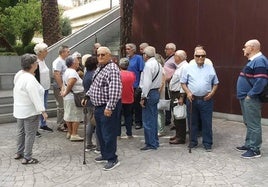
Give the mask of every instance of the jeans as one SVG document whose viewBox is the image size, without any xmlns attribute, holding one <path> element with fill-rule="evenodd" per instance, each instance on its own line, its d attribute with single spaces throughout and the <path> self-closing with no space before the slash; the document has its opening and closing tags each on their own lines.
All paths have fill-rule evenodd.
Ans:
<svg viewBox="0 0 268 187">
<path fill-rule="evenodd" d="M 212 123 L 213 104 L 213 100 L 212 99 L 205 101 L 202 99 L 194 99 L 191 105 L 191 102 L 187 99 L 186 103 L 187 107 L 187 116 L 189 124 L 190 134 L 190 144 L 195 145 L 199 144 L 198 143 L 199 119 L 201 119 L 202 125 L 202 142 L 205 148 L 211 148 L 212 144 L 213 144 Z"/>
<path fill-rule="evenodd" d="M 244 99 L 240 100 L 241 109 L 243 117 L 244 122 L 247 126 L 246 125 L 247 129 L 245 142 L 245 146 L 253 150 L 254 151 L 259 151 L 260 148 L 262 143 L 262 136 L 261 117 L 261 107 L 262 105 L 259 99 L 257 98 L 253 98 L 249 99 Z"/>
<path fill-rule="evenodd" d="M 132 117 L 133 104 L 122 104 L 122 108 L 121 112 L 124 117 L 125 122 L 126 132 L 127 136 L 132 136 L 132 131 L 133 115 Z M 120 132 L 119 136 L 121 136 L 121 123 L 120 126 Z"/>
<path fill-rule="evenodd" d="M 35 139 L 36 133 L 38 129 L 38 125 L 40 117 L 40 115 L 36 115 L 23 119 L 17 119 L 17 154 L 22 155 L 24 155 L 24 158 L 28 160 L 30 160 L 32 157 L 32 150 Z"/>
<path fill-rule="evenodd" d="M 50 90 L 45 90 L 44 95 L 44 106 L 46 110 L 48 107 L 48 101 L 47 103 L 48 99 L 48 91 Z M 43 115 L 40 115 L 40 126 L 42 127 L 46 126 L 46 121 L 44 121 Z"/>
<path fill-rule="evenodd" d="M 106 105 L 99 106 L 95 106 L 95 110 L 94 115 L 95 113 L 96 127 L 97 137 L 98 137 L 100 144 L 100 148 L 101 154 L 103 159 L 113 162 L 117 160 L 116 150 L 117 148 L 117 138 L 118 128 L 117 128 L 120 118 L 119 120 L 119 115 L 118 115 L 121 109 L 121 104 L 120 100 L 117 104 L 116 108 L 112 111 L 112 113 L 111 117 L 108 117 L 104 116 L 104 111 L 106 107 Z"/>
<path fill-rule="evenodd" d="M 158 130 L 158 118 L 157 120 L 158 114 L 157 103 L 159 102 L 160 94 L 157 88 L 152 90 L 150 90 L 150 92 L 148 94 L 146 105 L 143 109 L 142 107 L 142 115 L 144 131 L 145 141 L 146 146 L 150 147 L 155 148 L 159 147 Z"/>
</svg>

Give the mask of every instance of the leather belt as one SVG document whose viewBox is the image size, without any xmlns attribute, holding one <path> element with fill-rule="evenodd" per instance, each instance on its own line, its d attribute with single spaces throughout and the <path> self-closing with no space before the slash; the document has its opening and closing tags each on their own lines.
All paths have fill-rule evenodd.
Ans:
<svg viewBox="0 0 268 187">
<path fill-rule="evenodd" d="M 203 100 L 205 96 L 194 96 L 196 95 L 192 96 L 195 98 L 193 99 L 198 99 Z"/>
</svg>

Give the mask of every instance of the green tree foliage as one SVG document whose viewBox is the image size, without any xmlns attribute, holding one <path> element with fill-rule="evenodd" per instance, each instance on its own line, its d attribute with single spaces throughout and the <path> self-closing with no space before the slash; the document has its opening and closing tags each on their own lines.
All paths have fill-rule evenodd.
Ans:
<svg viewBox="0 0 268 187">
<path fill-rule="evenodd" d="M 10 6 L 4 9 L 0 19 L 0 28 L 1 28 L 0 32 L 5 36 L 8 34 L 15 35 L 18 39 L 22 41 L 23 46 L 27 46 L 31 41 L 36 31 L 40 31 L 42 26 L 41 21 L 41 14 L 40 1 L 36 0 L 30 0 L 26 1 L 21 1 L 14 6 Z"/>
<path fill-rule="evenodd" d="M 69 19 L 70 18 L 65 17 L 61 17 L 60 19 L 60 23 L 61 31 L 62 36 L 67 36 L 72 33 L 72 30 L 71 23 Z"/>
</svg>

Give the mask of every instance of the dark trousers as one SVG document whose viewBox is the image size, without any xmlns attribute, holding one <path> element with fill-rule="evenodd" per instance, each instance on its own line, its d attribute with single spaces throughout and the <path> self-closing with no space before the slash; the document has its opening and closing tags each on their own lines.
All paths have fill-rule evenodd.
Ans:
<svg viewBox="0 0 268 187">
<path fill-rule="evenodd" d="M 140 94 L 134 94 L 134 105 L 133 110 L 135 117 L 135 124 L 138 125 L 142 126 L 142 108 L 140 104 L 141 96 Z M 134 88 L 134 92 L 136 93 L 138 88 Z"/>
<path fill-rule="evenodd" d="M 132 127 L 133 117 L 132 112 L 133 108 L 133 104 L 132 103 L 130 104 L 122 104 L 122 108 L 121 113 L 124 117 L 125 124 L 124 124 L 126 128 L 126 132 L 127 136 L 132 136 Z M 120 130 L 119 136 L 121 136 L 121 126 L 119 130 Z"/>
<path fill-rule="evenodd" d="M 101 106 L 97 106 L 95 107 L 95 111 L 96 129 L 97 135 L 99 139 L 101 152 L 103 159 L 114 162 L 117 158 L 116 152 L 117 146 L 117 139 L 118 125 L 120 120 L 119 115 L 119 114 L 121 110 L 121 103 L 119 100 L 116 107 L 113 111 L 111 117 L 108 117 L 104 116 L 104 112 L 106 105 Z"/>
</svg>

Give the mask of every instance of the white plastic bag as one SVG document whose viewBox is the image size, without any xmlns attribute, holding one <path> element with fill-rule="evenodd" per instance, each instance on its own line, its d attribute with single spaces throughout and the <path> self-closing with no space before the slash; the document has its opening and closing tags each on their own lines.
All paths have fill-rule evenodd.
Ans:
<svg viewBox="0 0 268 187">
<path fill-rule="evenodd" d="M 158 110 L 162 110 L 169 111 L 170 109 L 170 100 L 160 99 L 157 106 Z"/>
<path fill-rule="evenodd" d="M 184 104 L 182 105 L 178 105 L 173 108 L 173 112 L 175 120 L 176 119 L 185 119 L 187 115 L 186 109 L 186 105 Z"/>
</svg>

